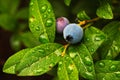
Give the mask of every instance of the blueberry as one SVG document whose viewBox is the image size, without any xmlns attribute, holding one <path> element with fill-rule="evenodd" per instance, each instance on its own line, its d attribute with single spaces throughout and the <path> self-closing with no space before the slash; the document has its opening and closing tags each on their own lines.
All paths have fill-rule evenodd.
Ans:
<svg viewBox="0 0 120 80">
<path fill-rule="evenodd" d="M 69 24 L 69 20 L 65 17 L 59 17 L 61 18 L 57 18 L 57 23 L 56 21 L 57 29 L 57 33 L 58 33 L 62 34 L 64 29 L 66 26 L 67 25 Z"/>
<path fill-rule="evenodd" d="M 74 44 L 80 42 L 83 36 L 83 29 L 81 28 L 82 27 L 74 23 L 71 24 L 69 24 L 64 28 L 63 32 L 63 36 L 66 41 L 71 44 Z"/>
</svg>

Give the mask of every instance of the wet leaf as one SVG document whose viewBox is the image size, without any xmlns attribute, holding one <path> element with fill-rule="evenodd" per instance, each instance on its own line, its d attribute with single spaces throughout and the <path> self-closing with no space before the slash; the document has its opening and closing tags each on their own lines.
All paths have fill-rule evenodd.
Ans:
<svg viewBox="0 0 120 80">
<path fill-rule="evenodd" d="M 86 13 L 85 11 L 80 11 L 79 13 L 78 11 L 77 17 L 81 20 L 89 20 L 90 18 Z"/>
<path fill-rule="evenodd" d="M 119 37 L 120 33 L 120 22 L 118 21 L 115 21 L 111 22 L 108 24 L 103 28 L 103 32 L 108 36 L 107 39 L 99 49 L 99 51 L 103 52 L 101 54 L 102 59 L 114 59 L 118 54 L 119 56 L 120 48 L 120 35 Z"/>
<path fill-rule="evenodd" d="M 93 60 L 91 55 L 88 50 L 84 44 L 79 44 L 81 45 L 71 46 L 69 47 L 68 52 L 69 55 L 73 60 L 79 72 L 80 76 L 81 76 L 87 79 L 94 80 L 95 80 L 95 74 Z"/>
<path fill-rule="evenodd" d="M 32 76 L 41 75 L 47 72 L 53 68 L 58 62 L 61 57 L 61 54 L 63 50 L 63 47 L 61 45 L 54 43 L 47 43 L 49 44 L 45 44 L 38 46 L 35 47 L 30 50 L 25 54 L 20 62 L 16 67 L 16 73 L 20 76 Z"/>
<path fill-rule="evenodd" d="M 113 15 L 112 10 L 110 4 L 106 1 L 108 0 L 99 0 L 100 2 L 100 6 L 97 10 L 96 14 L 101 18 L 108 19 L 112 19 L 113 17 Z"/>
<path fill-rule="evenodd" d="M 13 31 L 15 30 L 16 25 L 16 21 L 14 17 L 8 14 L 0 14 L 0 27 L 1 27 L 6 30 Z"/>
<path fill-rule="evenodd" d="M 100 30 L 96 28 L 91 26 L 92 27 L 90 27 L 85 30 L 84 39 L 83 43 L 85 44 L 91 54 L 95 54 L 93 53 L 99 48 L 106 38 L 106 35 Z"/>
<path fill-rule="evenodd" d="M 28 47 L 34 47 L 41 44 L 40 43 L 36 38 L 35 38 L 31 32 L 27 32 L 22 34 L 21 35 L 21 39 L 25 46 Z"/>
<path fill-rule="evenodd" d="M 58 68 L 58 76 L 59 80 L 79 80 L 78 71 L 76 67 L 74 62 L 73 61 L 69 56 L 65 55 L 61 60 L 59 63 Z"/>
<path fill-rule="evenodd" d="M 119 80 L 120 78 L 120 64 L 119 66 L 120 62 L 120 61 L 104 60 L 102 60 L 97 62 L 96 61 L 95 67 L 97 75 L 97 80 L 104 80 L 102 79 L 107 80 Z"/>
<path fill-rule="evenodd" d="M 64 0 L 65 4 L 68 6 L 70 6 L 71 0 Z"/>
<path fill-rule="evenodd" d="M 30 50 L 31 49 L 24 49 L 20 51 L 8 58 L 8 59 L 5 63 L 3 68 L 3 72 L 11 74 L 15 74 L 15 68 L 16 66 L 21 60 L 26 53 L 26 52 Z"/>
<path fill-rule="evenodd" d="M 55 37 L 55 24 L 56 26 L 55 18 L 51 4 L 46 0 L 31 0 L 30 4 L 30 8 L 29 13 L 30 13 L 29 18 L 29 25 L 30 29 L 36 38 L 42 43 L 44 43 L 53 42 Z"/>
</svg>

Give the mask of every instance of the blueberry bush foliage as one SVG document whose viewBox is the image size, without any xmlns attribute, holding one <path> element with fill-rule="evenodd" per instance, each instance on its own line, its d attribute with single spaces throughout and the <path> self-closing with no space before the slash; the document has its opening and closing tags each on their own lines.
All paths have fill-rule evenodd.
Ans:
<svg viewBox="0 0 120 80">
<path fill-rule="evenodd" d="M 46 73 L 54 76 L 54 80 L 120 80 L 120 25 L 120 1 L 118 0 L 60 0 L 31 0 L 29 6 L 29 27 L 30 31 L 27 32 L 22 34 L 23 41 L 26 48 L 19 51 L 10 57 L 8 59 L 4 65 L 3 70 L 3 72 L 11 74 L 15 74 L 19 76 L 38 76 L 42 75 Z M 82 41 L 76 44 L 69 44 L 63 39 L 63 35 L 56 33 L 56 17 L 66 16 L 69 19 L 71 23 L 75 23 L 80 25 L 84 28 L 84 33 Z M 5 18 L 5 16 L 9 18 L 10 22 L 12 18 L 11 16 L 7 16 L 7 14 L 3 14 Z M 13 9 L 11 13 L 12 14 L 13 14 L 15 9 Z M 2 21 L 0 17 L 0 24 L 2 24 Z M 14 25 L 10 25 L 8 26 L 12 26 Z M 13 0 L 16 1 L 18 0 Z M 15 6 L 17 5 L 12 5 Z"/>
</svg>

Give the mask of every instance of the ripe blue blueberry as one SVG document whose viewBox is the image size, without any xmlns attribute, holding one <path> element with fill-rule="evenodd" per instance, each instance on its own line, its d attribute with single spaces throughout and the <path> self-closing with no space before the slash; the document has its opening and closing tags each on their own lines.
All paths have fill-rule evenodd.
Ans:
<svg viewBox="0 0 120 80">
<path fill-rule="evenodd" d="M 66 26 L 67 25 L 69 24 L 69 20 L 68 19 L 64 17 L 59 17 L 61 18 L 57 18 L 57 23 L 56 21 L 57 28 L 57 32 L 61 34 L 62 34 L 64 29 Z"/>
<path fill-rule="evenodd" d="M 71 24 L 69 24 L 64 28 L 63 32 L 63 36 L 66 41 L 71 44 L 74 44 L 80 42 L 83 36 L 83 29 L 81 28 L 82 27 L 74 23 Z"/>
</svg>

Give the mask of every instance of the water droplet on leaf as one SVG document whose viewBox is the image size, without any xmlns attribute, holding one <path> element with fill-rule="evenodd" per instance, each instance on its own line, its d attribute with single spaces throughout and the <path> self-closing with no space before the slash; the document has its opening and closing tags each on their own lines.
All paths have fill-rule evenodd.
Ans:
<svg viewBox="0 0 120 80">
<path fill-rule="evenodd" d="M 111 67 L 110 65 L 110 70 L 113 71 L 115 71 L 117 69 L 116 65 L 112 65 Z"/>
<path fill-rule="evenodd" d="M 94 41 L 95 40 L 96 41 L 100 41 L 102 39 L 99 37 L 95 37 Z"/>
<path fill-rule="evenodd" d="M 44 53 L 44 50 L 41 49 L 37 51 L 41 52 L 39 53 Z"/>
<path fill-rule="evenodd" d="M 48 13 L 50 13 L 52 10 L 53 9 L 48 9 Z"/>
<path fill-rule="evenodd" d="M 47 20 L 45 24 L 46 24 L 46 27 L 50 27 L 53 23 L 53 19 L 52 18 L 50 18 L 48 19 Z"/>
<path fill-rule="evenodd" d="M 72 52 L 69 54 L 71 58 L 74 58 L 76 55 L 76 53 L 74 52 Z"/>
<path fill-rule="evenodd" d="M 88 56 L 86 58 L 85 56 L 85 61 L 84 61 L 87 66 L 91 66 L 92 64 L 92 62 Z"/>
<path fill-rule="evenodd" d="M 91 72 L 93 71 L 92 67 L 88 67 L 88 71 Z"/>
<path fill-rule="evenodd" d="M 38 27 L 37 25 L 36 30 L 39 31 L 40 29 L 39 25 Z"/>
<path fill-rule="evenodd" d="M 101 67 L 105 67 L 105 66 L 104 62 L 99 62 L 99 66 Z"/>
<path fill-rule="evenodd" d="M 39 73 L 39 74 L 44 71 L 41 69 L 37 69 L 39 70 L 34 70 L 35 73 Z"/>
<path fill-rule="evenodd" d="M 48 43 L 49 42 L 47 36 L 45 34 L 41 34 L 39 38 L 39 41 L 42 43 Z"/>
<path fill-rule="evenodd" d="M 47 17 L 46 13 L 44 16 L 43 14 L 43 18 L 47 18 Z"/>
<path fill-rule="evenodd" d="M 74 65 L 69 65 L 68 68 L 69 70 L 73 70 Z"/>
<path fill-rule="evenodd" d="M 115 73 L 116 77 L 120 78 L 120 72 L 117 72 Z"/>
<path fill-rule="evenodd" d="M 40 10 L 42 13 L 46 11 L 48 6 L 45 4 L 41 7 L 41 10 Z"/>
</svg>

